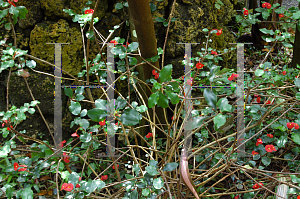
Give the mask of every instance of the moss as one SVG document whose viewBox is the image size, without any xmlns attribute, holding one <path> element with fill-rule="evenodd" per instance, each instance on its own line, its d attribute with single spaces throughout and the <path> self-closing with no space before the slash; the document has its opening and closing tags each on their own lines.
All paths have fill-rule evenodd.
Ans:
<svg viewBox="0 0 300 199">
<path fill-rule="evenodd" d="M 30 37 L 30 41 L 29 45 L 31 50 L 32 55 L 45 60 L 51 63 L 54 63 L 54 55 L 55 57 L 54 49 L 54 45 L 48 44 L 45 43 L 72 43 L 67 45 L 62 45 L 62 61 L 63 69 L 67 71 L 73 75 L 77 75 L 78 72 L 81 71 L 82 59 L 84 57 L 78 56 L 82 50 L 82 44 L 81 37 L 81 33 L 75 28 L 70 28 L 66 20 L 61 19 L 57 23 L 49 22 L 38 24 L 35 27 L 32 31 Z M 47 64 L 43 63 L 38 63 L 41 65 L 36 69 L 52 71 L 53 67 Z"/>
</svg>

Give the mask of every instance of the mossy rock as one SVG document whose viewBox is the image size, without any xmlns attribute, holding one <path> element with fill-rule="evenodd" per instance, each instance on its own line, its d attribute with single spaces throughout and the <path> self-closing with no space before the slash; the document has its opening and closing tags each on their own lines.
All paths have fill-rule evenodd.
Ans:
<svg viewBox="0 0 300 199">
<path fill-rule="evenodd" d="M 80 31 L 74 27 L 70 28 L 66 20 L 61 19 L 57 22 L 52 22 L 38 23 L 35 27 L 31 32 L 29 45 L 31 50 L 31 54 L 34 56 L 47 61 L 47 62 L 54 63 L 55 51 L 54 52 L 55 44 L 45 44 L 48 43 L 71 43 L 68 45 L 62 45 L 61 49 L 62 59 L 62 63 L 63 69 L 67 71 L 73 75 L 77 75 L 77 73 L 81 71 L 82 61 L 83 57 L 82 53 L 82 39 Z M 49 71 L 53 70 L 53 67 L 41 62 L 40 62 L 36 69 L 44 71 Z"/>
</svg>

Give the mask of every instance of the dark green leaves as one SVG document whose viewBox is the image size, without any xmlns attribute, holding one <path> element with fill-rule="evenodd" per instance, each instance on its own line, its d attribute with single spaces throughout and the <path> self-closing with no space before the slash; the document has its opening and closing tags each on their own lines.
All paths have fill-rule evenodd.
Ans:
<svg viewBox="0 0 300 199">
<path fill-rule="evenodd" d="M 73 94 L 73 92 L 71 88 L 65 87 L 64 89 L 65 95 L 71 98 L 72 98 Z"/>
<path fill-rule="evenodd" d="M 107 114 L 106 110 L 102 110 L 99 108 L 93 108 L 95 109 L 88 110 L 87 113 L 88 117 L 92 119 L 93 121 L 98 122 L 99 122 L 106 118 L 106 114 Z"/>
<path fill-rule="evenodd" d="M 71 101 L 71 106 L 70 104 L 69 109 L 73 115 L 78 115 L 81 111 L 81 106 L 79 102 L 75 102 Z"/>
<path fill-rule="evenodd" d="M 138 124 L 142 118 L 142 116 L 137 110 L 133 109 L 127 109 L 125 110 L 124 110 L 120 118 L 121 121 L 124 125 L 131 126 Z"/>
<path fill-rule="evenodd" d="M 226 120 L 226 116 L 222 115 L 223 114 L 219 114 L 213 118 L 214 123 L 217 128 L 218 129 L 225 124 Z"/>
<path fill-rule="evenodd" d="M 19 7 L 15 7 L 19 10 L 19 18 L 21 19 L 25 19 L 26 17 L 27 12 L 28 14 L 28 9 L 27 11 L 26 7 L 22 6 L 17 6 Z"/>
<path fill-rule="evenodd" d="M 98 99 L 95 101 L 95 106 L 100 109 L 102 110 L 106 110 L 106 106 L 107 102 L 106 100 Z"/>
<path fill-rule="evenodd" d="M 139 46 L 138 42 L 132 42 L 132 43 L 128 45 L 128 50 L 129 52 L 133 52 L 133 51 L 137 50 L 138 46 Z"/>
<path fill-rule="evenodd" d="M 171 163 L 167 163 L 163 169 L 163 171 L 172 171 L 178 167 L 178 163 L 173 162 Z"/>
<path fill-rule="evenodd" d="M 4 10 L 0 10 L 0 19 L 1 19 L 7 15 L 8 14 L 8 10 L 6 9 Z"/>
<path fill-rule="evenodd" d="M 216 105 L 217 100 L 217 96 L 213 93 L 214 92 L 210 90 L 205 88 L 204 91 L 204 97 L 208 105 L 212 106 L 215 110 L 217 110 Z"/>
<path fill-rule="evenodd" d="M 93 180 L 95 181 L 90 180 L 87 182 L 82 182 L 81 185 L 80 190 L 83 190 L 88 193 L 92 193 L 94 191 L 98 188 L 99 190 L 103 188 L 105 186 L 105 182 L 104 182 L 100 180 Z"/>
<path fill-rule="evenodd" d="M 116 101 L 116 110 L 118 110 L 123 109 L 126 105 L 126 100 L 123 99 L 119 96 Z"/>
<path fill-rule="evenodd" d="M 146 168 L 145 166 L 145 170 L 148 171 L 146 172 L 152 176 L 154 176 L 160 173 L 157 172 L 157 171 L 155 166 L 147 166 Z"/>
<path fill-rule="evenodd" d="M 170 64 L 165 66 L 164 66 L 160 73 L 160 78 L 161 82 L 163 82 L 171 80 L 172 68 L 172 64 Z"/>
<path fill-rule="evenodd" d="M 231 106 L 228 102 L 228 99 L 226 98 L 221 98 L 220 100 L 219 98 L 217 105 L 221 110 L 223 112 L 231 112 L 232 108 L 232 104 Z"/>
<path fill-rule="evenodd" d="M 166 108 L 169 107 L 168 100 L 168 99 L 165 95 L 160 92 L 159 93 L 159 98 L 157 102 L 157 104 L 161 106 L 162 108 Z"/>
<path fill-rule="evenodd" d="M 299 145 L 300 145 L 300 137 L 299 133 L 292 133 L 292 137 L 291 135 L 293 141 Z"/>
<path fill-rule="evenodd" d="M 195 116 L 197 117 L 193 117 L 189 120 L 187 122 L 185 125 L 185 130 L 192 130 L 197 128 L 201 126 L 205 118 L 206 120 L 206 117 Z"/>
<path fill-rule="evenodd" d="M 176 93 L 168 91 L 165 91 L 168 97 L 171 101 L 172 104 L 177 104 L 180 100 L 180 99 Z"/>
<path fill-rule="evenodd" d="M 157 92 L 152 94 L 151 95 L 148 100 L 148 104 L 149 108 L 153 108 L 157 103 L 159 98 L 159 93 Z"/>
</svg>

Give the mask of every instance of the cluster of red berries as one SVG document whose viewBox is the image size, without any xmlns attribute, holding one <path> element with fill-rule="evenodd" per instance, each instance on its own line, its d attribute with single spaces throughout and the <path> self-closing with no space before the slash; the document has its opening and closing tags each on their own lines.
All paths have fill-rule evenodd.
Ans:
<svg viewBox="0 0 300 199">
<path fill-rule="evenodd" d="M 196 65 L 197 70 L 198 69 L 202 69 L 204 65 L 205 64 L 200 63 L 200 60 Z"/>
<path fill-rule="evenodd" d="M 246 8 L 242 8 L 244 9 L 244 14 L 246 17 L 249 13 L 247 9 Z"/>
<path fill-rule="evenodd" d="M 260 103 L 261 97 L 256 94 L 254 96 L 256 99 L 257 103 Z M 254 102 L 254 99 L 253 100 Z"/>
<path fill-rule="evenodd" d="M 211 50 L 211 54 L 214 55 L 218 55 L 216 51 Z"/>
<path fill-rule="evenodd" d="M 153 69 L 152 74 L 153 76 L 154 74 L 156 80 L 157 79 L 159 78 L 159 73 L 157 73 L 155 69 L 154 71 Z"/>
<path fill-rule="evenodd" d="M 299 125 L 296 123 L 291 122 L 286 124 L 288 129 L 291 129 L 295 128 L 296 130 L 299 129 Z"/>
<path fill-rule="evenodd" d="M 84 13 L 87 14 L 93 14 L 94 10 L 92 9 L 88 9 L 87 11 L 86 9 Z"/>
<path fill-rule="evenodd" d="M 232 75 L 227 79 L 230 81 L 234 80 L 235 78 L 239 77 L 239 75 L 234 73 L 232 73 Z"/>
<path fill-rule="evenodd" d="M 19 172 L 27 170 L 26 166 L 27 167 L 28 166 L 24 165 L 19 165 L 16 161 L 14 164 L 14 170 Z M 18 169 L 20 168 L 18 167 L 24 167 L 22 168 Z"/>
<path fill-rule="evenodd" d="M 270 3 L 265 2 L 265 3 L 262 4 L 262 7 L 265 8 L 270 9 L 272 7 Z"/>
<path fill-rule="evenodd" d="M 263 187 L 263 183 L 257 183 L 259 184 L 254 184 L 253 187 L 253 189 L 257 189 L 261 187 L 262 185 Z"/>
<path fill-rule="evenodd" d="M 149 132 L 146 136 L 146 138 L 150 138 L 153 137 L 153 134 Z"/>
<path fill-rule="evenodd" d="M 266 145 L 265 148 L 266 151 L 269 152 L 277 151 L 277 150 L 274 145 Z M 256 146 L 261 145 L 259 144 L 263 144 L 263 142 L 261 138 L 259 138 L 258 140 L 257 138 Z M 252 155 L 254 155 L 258 154 L 257 152 L 253 151 L 252 150 Z M 273 135 L 271 134 L 267 134 L 268 137 L 273 138 Z"/>
</svg>

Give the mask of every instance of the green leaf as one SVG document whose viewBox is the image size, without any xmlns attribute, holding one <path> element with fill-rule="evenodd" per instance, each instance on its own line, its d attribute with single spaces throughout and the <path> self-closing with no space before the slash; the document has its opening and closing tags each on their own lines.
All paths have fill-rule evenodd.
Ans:
<svg viewBox="0 0 300 199">
<path fill-rule="evenodd" d="M 269 30 L 265 28 L 261 28 L 263 29 L 259 29 L 262 33 L 267 34 L 274 35 L 275 34 L 273 30 Z"/>
<path fill-rule="evenodd" d="M 155 21 L 156 20 L 158 22 L 164 22 L 166 20 L 162 17 L 156 17 Z"/>
<path fill-rule="evenodd" d="M 260 155 L 258 154 L 257 154 L 253 156 L 253 160 L 259 160 L 260 159 Z"/>
<path fill-rule="evenodd" d="M 11 149 L 9 145 L 4 145 L 0 151 L 0 157 L 7 157 L 8 155 L 9 152 L 10 154 Z"/>
<path fill-rule="evenodd" d="M 115 9 L 119 10 L 123 8 L 123 4 L 122 3 L 118 3 L 115 5 Z"/>
<path fill-rule="evenodd" d="M 266 156 L 262 157 L 262 163 L 266 166 L 270 165 L 271 161 L 271 159 Z"/>
<path fill-rule="evenodd" d="M 172 104 L 177 104 L 180 100 L 180 99 L 176 93 L 169 91 L 165 91 L 165 93 L 166 93 L 168 97 L 171 101 Z"/>
<path fill-rule="evenodd" d="M 214 92 L 206 88 L 204 90 L 204 96 L 206 101 L 208 105 L 212 106 L 215 110 L 217 110 L 216 105 L 217 100 L 217 96 L 213 93 Z"/>
<path fill-rule="evenodd" d="M 295 175 L 290 175 L 292 182 L 297 183 L 299 184 L 300 182 L 300 178 L 299 178 Z"/>
<path fill-rule="evenodd" d="M 254 192 L 247 192 L 249 193 L 244 193 L 243 199 L 253 199 L 254 197 Z"/>
<path fill-rule="evenodd" d="M 262 76 L 264 74 L 264 70 L 260 69 L 256 69 L 258 70 L 255 70 L 255 75 L 258 76 Z"/>
<path fill-rule="evenodd" d="M 203 117 L 197 116 L 196 117 L 192 117 L 192 118 L 188 120 L 184 127 L 185 130 L 192 130 L 197 128 L 201 126 L 203 122 L 206 118 L 207 117 Z"/>
<path fill-rule="evenodd" d="M 125 109 L 122 114 L 120 118 L 121 121 L 124 125 L 131 126 L 138 124 L 142 118 L 142 116 L 137 110 L 133 109 Z"/>
<path fill-rule="evenodd" d="M 159 92 L 158 91 L 155 93 L 151 94 L 151 95 L 148 100 L 148 106 L 149 108 L 153 108 L 157 103 L 159 98 Z"/>
<path fill-rule="evenodd" d="M 163 169 L 163 171 L 172 171 L 178 167 L 178 163 L 173 162 L 171 163 L 167 163 Z"/>
<path fill-rule="evenodd" d="M 132 52 L 138 49 L 139 43 L 137 42 L 132 42 L 132 43 L 128 45 L 128 51 L 131 52 Z"/>
<path fill-rule="evenodd" d="M 89 126 L 89 121 L 86 119 L 80 119 L 79 121 L 79 125 L 85 129 L 86 131 Z"/>
<path fill-rule="evenodd" d="M 77 94 L 75 98 L 76 101 L 80 101 L 84 99 L 85 97 L 81 94 Z"/>
<path fill-rule="evenodd" d="M 299 145 L 300 145 L 300 134 L 298 133 L 292 133 L 292 136 L 291 137 L 293 141 Z"/>
<path fill-rule="evenodd" d="M 13 67 L 14 65 L 14 60 L 8 60 L 10 61 L 1 62 L 1 69 L 4 70 L 8 68 L 9 67 Z"/>
<path fill-rule="evenodd" d="M 292 17 L 296 20 L 300 19 L 300 11 L 297 11 L 295 14 L 294 12 Z"/>
<path fill-rule="evenodd" d="M 21 19 L 25 19 L 26 17 L 27 12 L 28 14 L 28 9 L 27 11 L 26 7 L 22 6 L 18 6 L 16 7 L 19 11 L 19 18 Z"/>
<path fill-rule="evenodd" d="M 126 179 L 130 180 L 131 179 L 135 177 L 129 174 L 125 174 Z"/>
<path fill-rule="evenodd" d="M 280 137 L 276 142 L 276 143 L 279 149 L 280 148 L 285 147 L 286 142 L 288 141 L 288 137 L 286 136 L 280 136 Z"/>
<path fill-rule="evenodd" d="M 76 87 L 75 94 L 82 94 L 84 91 L 84 87 L 78 87 L 77 89 Z"/>
<path fill-rule="evenodd" d="M 33 60 L 26 60 L 26 66 L 30 68 L 35 68 L 36 66 L 36 62 Z"/>
<path fill-rule="evenodd" d="M 221 114 L 219 114 L 213 118 L 214 123 L 217 128 L 218 129 L 225 124 L 226 120 L 226 116 Z"/>
<path fill-rule="evenodd" d="M 148 196 L 150 194 L 150 190 L 147 188 L 142 190 L 142 195 L 144 196 Z"/>
<path fill-rule="evenodd" d="M 158 177 L 160 178 L 157 178 L 153 180 L 153 184 L 154 188 L 159 190 L 163 188 L 164 184 L 164 182 L 162 178 L 163 177 Z"/>
<path fill-rule="evenodd" d="M 130 198 L 128 199 L 138 199 L 138 193 L 136 189 L 134 189 L 134 190 L 130 192 Z"/>
<path fill-rule="evenodd" d="M 138 107 L 135 109 L 141 113 L 145 112 L 149 109 L 144 105 L 142 105 Z"/>
<path fill-rule="evenodd" d="M 5 189 L 6 195 L 6 197 L 10 199 L 11 197 L 12 199 L 13 194 L 13 190 L 11 185 L 8 184 L 4 185 L 4 186 L 6 190 Z"/>
<path fill-rule="evenodd" d="M 157 104 L 161 106 L 162 108 L 166 108 L 169 107 L 168 101 L 169 103 L 168 99 L 163 93 L 159 92 L 159 98 L 157 102 Z"/>
<path fill-rule="evenodd" d="M 94 180 L 94 181 L 97 185 L 97 189 L 100 190 L 104 188 L 106 184 L 104 184 L 106 183 L 101 180 Z"/>
<path fill-rule="evenodd" d="M 77 172 L 73 172 L 69 175 L 68 182 L 69 183 L 71 183 L 76 185 L 79 181 L 79 176 L 80 178 L 79 174 L 75 173 Z"/>
<path fill-rule="evenodd" d="M 157 172 L 157 171 L 155 166 L 147 166 L 146 168 L 145 166 L 145 170 L 148 171 L 146 172 L 152 176 L 154 176 L 160 173 Z"/>
<path fill-rule="evenodd" d="M 119 96 L 116 101 L 116 110 L 118 110 L 123 109 L 126 105 L 127 101 L 126 103 L 126 100 L 123 99 Z"/>
<path fill-rule="evenodd" d="M 218 9 L 220 9 L 220 4 L 215 4 L 215 7 Z"/>
<path fill-rule="evenodd" d="M 32 191 L 30 186 L 26 188 L 21 192 L 21 198 L 24 199 L 33 199 L 33 191 Z"/>
<path fill-rule="evenodd" d="M 71 16 L 76 15 L 76 13 L 75 13 L 70 9 L 63 9 L 63 11 Z"/>
<path fill-rule="evenodd" d="M 94 36 L 94 31 L 91 30 L 86 32 L 86 36 L 88 39 L 92 39 Z"/>
<path fill-rule="evenodd" d="M 297 87 L 300 87 L 300 78 L 295 78 L 294 82 Z"/>
<path fill-rule="evenodd" d="M 4 10 L 0 10 L 0 19 L 4 18 L 8 13 L 8 10 L 6 9 Z"/>
<path fill-rule="evenodd" d="M 150 3 L 150 8 L 152 13 L 153 12 L 157 9 L 155 5 L 156 4 Z"/>
<path fill-rule="evenodd" d="M 161 70 L 159 74 L 160 74 L 160 78 L 161 82 L 164 82 L 169 80 L 170 78 L 171 80 L 172 68 L 172 64 L 171 64 L 164 66 L 162 70 Z"/>
<path fill-rule="evenodd" d="M 95 101 L 95 105 L 97 109 L 98 108 L 102 110 L 106 110 L 107 109 L 106 105 L 107 107 L 107 101 L 102 99 L 98 99 Z"/>
<path fill-rule="evenodd" d="M 9 8 L 9 13 L 15 16 L 16 17 L 18 17 L 19 13 L 19 11 L 16 7 L 12 6 Z"/>
<path fill-rule="evenodd" d="M 232 104 L 231 106 L 228 102 L 228 99 L 226 98 L 221 98 L 220 100 L 219 98 L 217 105 L 221 110 L 223 112 L 231 112 L 232 108 Z"/>
<path fill-rule="evenodd" d="M 73 115 L 78 115 L 81 111 L 81 106 L 79 102 L 77 102 L 71 101 L 71 106 L 70 104 L 69 109 Z"/>
<path fill-rule="evenodd" d="M 81 185 L 80 190 L 82 190 L 88 193 L 91 193 L 95 191 L 98 187 L 99 182 L 94 181 L 90 180 L 87 182 L 82 182 Z"/>
<path fill-rule="evenodd" d="M 87 114 L 90 119 L 92 119 L 92 121 L 99 122 L 106 118 L 107 113 L 106 110 L 102 110 L 98 108 L 94 108 L 94 109 L 89 110 L 88 109 Z"/>
</svg>

